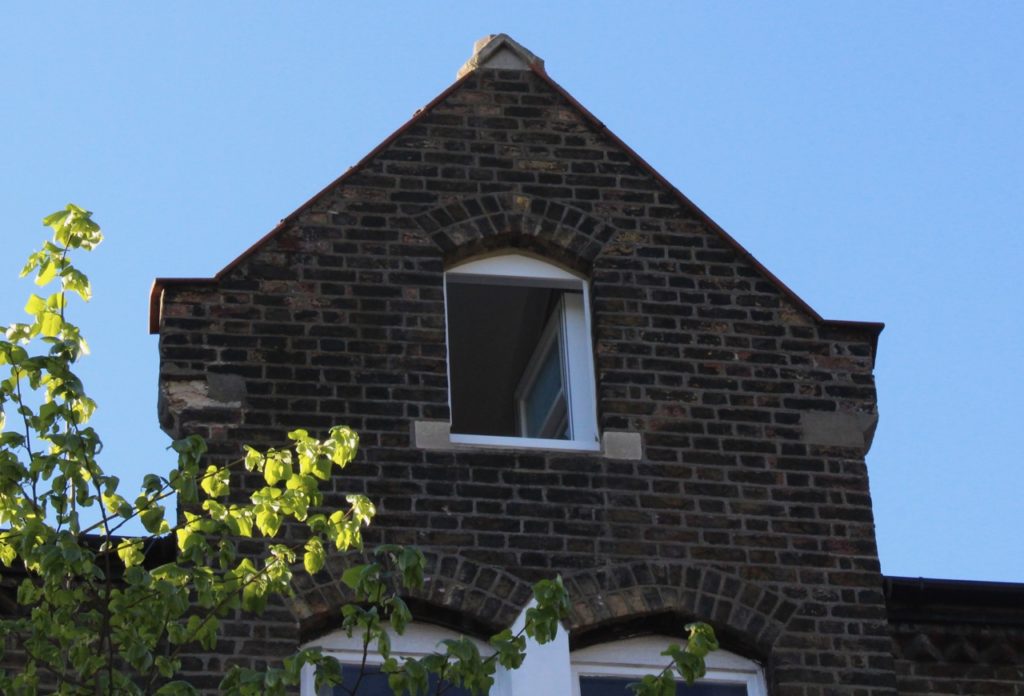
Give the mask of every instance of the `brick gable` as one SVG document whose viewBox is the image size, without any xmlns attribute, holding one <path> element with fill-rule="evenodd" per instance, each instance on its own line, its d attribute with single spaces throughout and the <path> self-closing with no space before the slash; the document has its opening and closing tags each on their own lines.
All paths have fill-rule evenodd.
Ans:
<svg viewBox="0 0 1024 696">
<path fill-rule="evenodd" d="M 765 663 L 774 694 L 892 694 L 895 684 L 864 458 L 877 412 L 872 370 L 878 325 L 824 321 L 537 70 L 478 69 L 465 77 L 350 173 L 324 191 L 214 280 L 158 281 L 162 426 L 174 436 L 201 433 L 221 457 L 235 456 L 243 444 L 278 445 L 288 429 L 348 424 L 361 433 L 361 457 L 335 484 L 335 494 L 366 492 L 380 507 L 369 541 L 417 544 L 431 557 L 431 582 L 420 601 L 464 617 L 466 625 L 504 626 L 521 610 L 529 582 L 561 572 L 575 593 L 571 635 L 580 639 L 652 616 L 712 620 L 730 648 Z M 590 280 L 600 429 L 641 434 L 643 450 L 639 461 L 565 452 L 417 448 L 411 435 L 415 422 L 449 420 L 442 274 L 455 261 L 502 249 L 525 250 L 586 274 Z M 221 657 L 196 656 L 195 676 L 216 670 L 221 658 L 275 659 L 324 626 L 344 598 L 338 583 L 344 559 L 336 559 L 272 617 L 275 640 L 257 640 L 267 624 L 239 622 Z"/>
</svg>

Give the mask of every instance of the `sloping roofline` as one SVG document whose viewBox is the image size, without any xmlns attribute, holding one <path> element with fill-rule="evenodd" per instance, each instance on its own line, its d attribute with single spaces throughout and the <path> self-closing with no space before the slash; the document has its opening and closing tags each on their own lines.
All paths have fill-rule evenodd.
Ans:
<svg viewBox="0 0 1024 696">
<path fill-rule="evenodd" d="M 884 576 L 883 583 L 889 622 L 906 622 L 1024 626 L 1024 583 L 1020 583 Z"/>
<path fill-rule="evenodd" d="M 794 304 L 821 325 L 838 329 L 862 331 L 868 334 L 872 345 L 872 354 L 876 353 L 878 337 L 885 323 L 826 319 L 755 258 L 752 254 L 663 176 L 548 75 L 540 60 L 529 64 L 530 70 L 579 112 L 597 131 L 623 150 L 644 170 L 675 195 L 679 202 L 694 211 L 698 218 L 760 272 Z M 149 333 L 154 334 L 159 332 L 162 293 L 166 287 L 215 284 L 263 246 L 305 212 L 324 194 L 342 184 L 366 165 L 461 86 L 475 70 L 464 74 L 421 109 L 358 162 L 283 219 L 271 230 L 213 276 L 208 278 L 155 278 L 150 293 Z"/>
</svg>

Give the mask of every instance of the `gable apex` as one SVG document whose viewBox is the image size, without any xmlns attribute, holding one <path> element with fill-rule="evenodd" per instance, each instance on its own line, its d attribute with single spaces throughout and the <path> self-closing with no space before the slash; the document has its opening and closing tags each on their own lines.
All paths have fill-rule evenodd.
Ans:
<svg viewBox="0 0 1024 696">
<path fill-rule="evenodd" d="M 510 37 L 505 33 L 485 36 L 474 43 L 473 54 L 459 70 L 456 77 L 460 78 L 470 72 L 483 67 L 508 70 L 523 70 L 538 69 L 543 72 L 544 61 Z"/>
<path fill-rule="evenodd" d="M 353 166 L 285 218 L 280 223 L 211 278 L 155 278 L 150 291 L 149 332 L 159 334 L 164 291 L 168 288 L 216 285 L 269 242 L 309 212 L 332 192 L 353 182 L 370 171 L 379 157 L 406 137 L 425 126 L 447 102 L 464 90 L 494 90 L 494 83 L 477 75 L 478 67 L 522 73 L 515 80 L 536 80 L 538 90 L 549 91 L 560 101 L 560 115 L 575 114 L 605 146 L 617 150 L 623 158 L 664 189 L 666 203 L 679 206 L 753 268 L 792 304 L 798 313 L 832 331 L 864 335 L 870 341 L 872 360 L 877 348 L 878 336 L 884 328 L 883 323 L 825 319 L 748 251 L 545 72 L 544 61 L 504 33 L 484 37 L 475 43 L 473 56 L 463 65 L 456 80 Z M 422 201 L 410 212 L 417 226 L 448 252 L 460 246 L 438 229 L 440 221 L 453 222 L 448 209 L 458 210 L 457 221 L 472 219 L 497 234 L 492 222 L 501 222 L 500 231 L 519 230 L 534 250 L 545 255 L 577 245 L 572 255 L 559 256 L 558 261 L 583 272 L 616 231 L 610 220 L 597 220 L 568 201 L 548 201 L 544 193 L 525 191 L 514 177 L 492 191 L 493 182 L 488 183 L 479 201 L 469 191 L 482 192 L 477 181 L 461 196 L 435 195 L 434 206 Z M 537 249 L 537 230 L 557 226 L 565 234 L 553 244 Z M 463 241 L 481 235 L 461 224 L 452 228 Z M 487 244 L 465 246 L 464 254 L 494 250 Z M 561 216 L 570 214 L 581 228 L 573 233 L 574 225 L 564 225 Z M 533 168 L 540 160 L 535 157 L 520 159 L 519 164 Z M 477 209 L 481 200 L 498 204 L 496 208 Z M 418 163 L 421 152 L 404 152 Z M 478 156 L 448 153 L 443 156 L 462 158 Z M 462 122 L 462 114 L 444 114 Z M 530 220 L 539 222 L 539 227 L 529 227 Z M 522 201 L 529 201 L 528 207 L 520 210 Z M 493 132 L 503 133 L 504 123 Z M 432 195 L 415 191 L 417 197 Z M 499 233 L 493 241 L 505 239 Z M 512 171 L 513 177 L 524 173 Z M 508 219 L 517 221 L 510 227 Z"/>
</svg>

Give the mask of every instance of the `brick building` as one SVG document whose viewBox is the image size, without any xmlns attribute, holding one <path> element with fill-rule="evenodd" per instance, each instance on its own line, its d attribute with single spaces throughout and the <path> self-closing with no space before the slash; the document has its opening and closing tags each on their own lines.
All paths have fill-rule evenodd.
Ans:
<svg viewBox="0 0 1024 696">
<path fill-rule="evenodd" d="M 152 294 L 151 330 L 160 334 L 160 420 L 172 437 L 200 433 L 218 457 L 236 456 L 242 445 L 277 446 L 289 429 L 349 424 L 361 435 L 361 455 L 333 493 L 364 492 L 379 505 L 370 541 L 415 544 L 429 555 L 430 582 L 414 603 L 425 623 L 408 641 L 429 643 L 448 629 L 479 636 L 515 624 L 535 579 L 562 574 L 575 608 L 562 637 L 496 686 L 502 694 L 602 694 L 613 677 L 626 677 L 658 658 L 649 635 L 677 635 L 687 619 L 712 622 L 727 650 L 716 657 L 706 693 L 791 696 L 911 694 L 1024 694 L 1024 588 L 1012 585 L 884 578 L 879 569 L 865 460 L 878 416 L 872 370 L 882 324 L 824 320 L 549 77 L 540 59 L 503 34 L 481 40 L 455 83 L 346 173 L 211 279 L 157 279 Z M 316 641 L 344 658 L 346 643 L 335 633 L 342 559 L 335 559 L 289 603 L 254 621 L 232 623 L 218 652 L 189 660 L 190 679 L 214 685 L 226 659 L 273 660 Z"/>
</svg>

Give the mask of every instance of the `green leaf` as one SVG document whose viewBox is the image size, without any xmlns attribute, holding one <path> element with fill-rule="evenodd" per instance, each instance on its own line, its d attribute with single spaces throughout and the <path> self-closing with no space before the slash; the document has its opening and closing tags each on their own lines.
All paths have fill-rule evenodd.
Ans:
<svg viewBox="0 0 1024 696">
<path fill-rule="evenodd" d="M 280 527 L 282 520 L 281 516 L 275 511 L 269 509 L 265 509 L 256 513 L 256 526 L 265 536 L 274 537 Z"/>
<path fill-rule="evenodd" d="M 346 501 L 351 504 L 351 510 L 353 518 L 360 524 L 368 525 L 376 513 L 375 505 L 365 496 L 361 495 L 346 495 Z"/>
<path fill-rule="evenodd" d="M 164 683 L 158 690 L 154 692 L 154 696 L 193 696 L 198 693 L 192 685 L 185 681 L 179 680 Z"/>
<path fill-rule="evenodd" d="M 391 626 L 398 635 L 402 635 L 407 625 L 411 622 L 413 617 L 406 603 L 399 596 L 395 595 L 388 600 L 391 610 L 389 618 Z"/>
<path fill-rule="evenodd" d="M 180 680 L 176 680 L 173 682 L 169 682 L 155 691 L 155 696 L 193 696 L 199 693 L 194 686 Z"/>
<path fill-rule="evenodd" d="M 162 534 L 168 531 L 169 527 L 164 518 L 165 511 L 162 507 L 156 506 L 145 510 L 140 513 L 140 519 L 146 530 L 152 534 Z"/>
<path fill-rule="evenodd" d="M 142 541 L 138 539 L 123 540 L 117 550 L 118 555 L 121 559 L 127 569 L 140 564 L 144 561 L 143 546 Z"/>
<path fill-rule="evenodd" d="M 253 519 L 253 514 L 250 508 L 241 509 L 236 506 L 232 506 L 227 513 L 236 521 L 238 528 L 238 535 L 248 537 L 252 537 Z"/>
<path fill-rule="evenodd" d="M 356 590 L 360 585 L 372 566 L 369 564 L 358 564 L 347 568 L 343 573 L 341 581 L 351 589 Z"/>
<path fill-rule="evenodd" d="M 31 294 L 24 308 L 26 313 L 35 316 L 46 308 L 46 301 L 42 298 L 34 294 Z"/>
<path fill-rule="evenodd" d="M 426 562 L 425 558 L 422 552 L 417 549 L 411 548 L 403 548 L 399 553 L 397 557 L 398 566 L 402 574 L 402 580 L 405 587 L 411 589 L 417 589 L 422 587 L 424 582 L 424 569 Z"/>
<path fill-rule="evenodd" d="M 224 467 L 218 467 L 214 465 L 209 465 L 202 480 L 201 485 L 202 489 L 212 498 L 222 497 L 227 495 L 229 491 L 230 472 Z"/>
<path fill-rule="evenodd" d="M 719 644 L 713 629 L 710 625 L 700 622 L 687 624 L 685 628 L 689 633 L 687 645 L 687 652 L 693 653 L 702 658 L 706 656 L 709 652 L 719 649 Z"/>
<path fill-rule="evenodd" d="M 63 225 L 65 220 L 71 211 L 70 206 L 68 208 L 57 211 L 43 218 L 43 225 L 50 227 L 55 231 L 58 231 Z"/>
<path fill-rule="evenodd" d="M 246 445 L 245 450 L 246 452 L 244 462 L 245 468 L 249 471 L 256 470 L 264 460 L 264 455 L 257 450 L 250 446 Z"/>
<path fill-rule="evenodd" d="M 64 323 L 59 314 L 44 310 L 38 318 L 40 327 L 40 333 L 44 336 L 49 337 L 53 337 L 58 335 Z"/>
<path fill-rule="evenodd" d="M 305 544 L 305 552 L 303 560 L 305 569 L 308 574 L 312 575 L 320 571 L 323 567 L 325 563 L 326 554 L 322 543 L 319 537 L 313 537 Z"/>
<path fill-rule="evenodd" d="M 58 269 L 56 263 L 49 259 L 41 268 L 34 283 L 39 286 L 43 286 L 49 283 L 56 275 Z"/>
<path fill-rule="evenodd" d="M 5 566 L 10 567 L 17 556 L 17 552 L 13 545 L 4 542 L 0 542 L 0 561 L 2 561 Z"/>
<path fill-rule="evenodd" d="M 266 606 L 267 598 L 258 583 L 253 582 L 245 585 L 242 591 L 242 605 L 245 610 L 256 613 L 261 613 Z"/>
<path fill-rule="evenodd" d="M 310 467 L 309 472 L 317 478 L 325 481 L 330 478 L 331 470 L 331 460 L 323 456 L 318 456 L 310 460 Z"/>
<path fill-rule="evenodd" d="M 279 452 L 267 457 L 264 472 L 264 477 L 268 485 L 272 486 L 283 480 L 286 481 L 290 478 L 292 473 L 290 461 L 286 462 Z"/>
<path fill-rule="evenodd" d="M 341 468 L 343 468 L 354 459 L 358 446 L 358 435 L 352 430 L 345 426 L 337 426 L 331 429 L 329 437 L 328 446 L 331 456 L 332 461 Z"/>
<path fill-rule="evenodd" d="M 121 495 L 114 493 L 103 493 L 101 497 L 101 501 L 108 511 L 121 517 L 126 519 L 132 516 L 134 509 Z"/>
</svg>

